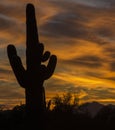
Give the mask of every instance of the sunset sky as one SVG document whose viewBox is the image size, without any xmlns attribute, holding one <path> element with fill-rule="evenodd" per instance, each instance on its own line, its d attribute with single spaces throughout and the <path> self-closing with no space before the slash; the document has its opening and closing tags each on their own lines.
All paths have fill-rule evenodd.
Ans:
<svg viewBox="0 0 115 130">
<path fill-rule="evenodd" d="M 19 86 L 13 73 L 8 60 L 7 53 L 6 49 L 8 44 L 13 44 L 17 47 L 18 55 L 23 59 L 23 63 L 25 66 L 25 48 L 26 38 L 25 40 L 26 33 L 25 16 L 26 4 L 31 2 L 35 5 L 36 11 L 36 15 L 38 24 L 39 36 L 40 42 L 44 43 L 45 47 L 45 50 L 49 50 L 58 57 L 58 61 L 54 75 L 47 81 L 46 80 L 44 86 L 46 91 L 46 95 L 48 99 L 57 94 L 60 94 L 66 92 L 71 92 L 79 95 L 81 101 L 98 101 L 102 103 L 115 103 L 115 1 L 113 0 L 19 0 L 0 0 L 0 104 L 16 104 L 24 101 L 24 89 Z"/>
</svg>

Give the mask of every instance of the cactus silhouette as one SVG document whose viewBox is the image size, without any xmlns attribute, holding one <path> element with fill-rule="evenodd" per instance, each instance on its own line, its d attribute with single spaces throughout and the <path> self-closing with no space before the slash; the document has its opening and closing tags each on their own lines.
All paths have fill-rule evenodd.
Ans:
<svg viewBox="0 0 115 130">
<path fill-rule="evenodd" d="M 27 113 L 33 113 L 31 114 L 38 112 L 39 114 L 44 111 L 45 107 L 45 91 L 43 85 L 44 81 L 50 78 L 52 75 L 55 69 L 57 61 L 57 57 L 55 55 L 51 55 L 49 51 L 44 52 L 44 45 L 41 43 L 39 41 L 37 26 L 35 14 L 35 9 L 33 5 L 31 4 L 27 4 L 26 11 L 26 70 L 23 66 L 21 59 L 17 54 L 17 53 L 16 49 L 14 45 L 8 45 L 7 50 L 8 55 L 11 66 L 18 82 L 24 89 L 25 87 L 26 105 L 26 109 Z M 49 64 L 45 65 L 42 63 L 45 62 L 48 61 L 48 63 Z"/>
</svg>

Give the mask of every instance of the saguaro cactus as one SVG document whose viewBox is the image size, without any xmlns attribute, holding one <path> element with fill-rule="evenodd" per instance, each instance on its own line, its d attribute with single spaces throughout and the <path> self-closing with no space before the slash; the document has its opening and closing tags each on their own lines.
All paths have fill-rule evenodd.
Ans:
<svg viewBox="0 0 115 130">
<path fill-rule="evenodd" d="M 56 66 L 57 58 L 55 55 L 50 55 L 50 52 L 48 51 L 44 52 L 44 46 L 39 41 L 38 35 L 37 26 L 35 15 L 35 9 L 33 5 L 31 4 L 27 4 L 26 11 L 26 40 L 27 38 L 26 43 L 26 69 L 24 68 L 22 64 L 21 59 L 17 54 L 17 53 L 16 49 L 14 45 L 8 45 L 7 50 L 8 55 L 11 66 L 19 84 L 24 88 L 25 88 L 26 104 L 26 108 L 27 112 L 31 113 L 36 112 L 40 113 L 44 110 L 45 104 L 44 106 L 45 98 L 45 94 L 43 84 L 45 80 L 49 79 L 52 75 L 54 71 Z M 42 63 L 46 61 L 49 60 L 47 66 Z"/>
</svg>

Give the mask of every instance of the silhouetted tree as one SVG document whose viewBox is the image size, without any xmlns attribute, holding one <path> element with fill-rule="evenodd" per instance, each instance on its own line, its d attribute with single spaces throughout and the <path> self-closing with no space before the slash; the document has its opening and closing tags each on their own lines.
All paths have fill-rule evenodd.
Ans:
<svg viewBox="0 0 115 130">
<path fill-rule="evenodd" d="M 56 66 L 57 58 L 55 55 L 50 55 L 50 52 L 48 51 L 44 52 L 44 46 L 43 44 L 39 42 L 37 27 L 35 15 L 35 9 L 33 5 L 32 4 L 28 4 L 26 10 L 26 28 L 27 26 L 26 33 L 27 31 L 26 39 L 27 37 L 26 44 L 26 69 L 23 67 L 21 59 L 17 54 L 17 53 L 16 49 L 14 45 L 8 45 L 7 49 L 9 60 L 15 75 L 19 84 L 24 88 L 25 88 L 26 102 L 26 111 L 28 115 L 35 116 L 42 115 L 46 106 L 45 101 L 45 91 L 43 85 L 44 81 L 50 78 L 52 75 L 54 71 Z M 48 61 L 49 59 L 48 65 L 46 66 L 43 64 L 41 63 Z"/>
<path fill-rule="evenodd" d="M 74 112 L 75 109 L 76 111 L 79 105 L 79 97 L 75 95 L 72 95 L 72 94 L 68 92 L 68 93 L 63 94 L 63 96 L 56 95 L 58 96 L 53 97 L 53 99 L 52 99 L 54 107 L 53 110 L 57 111 L 68 112 Z"/>
</svg>

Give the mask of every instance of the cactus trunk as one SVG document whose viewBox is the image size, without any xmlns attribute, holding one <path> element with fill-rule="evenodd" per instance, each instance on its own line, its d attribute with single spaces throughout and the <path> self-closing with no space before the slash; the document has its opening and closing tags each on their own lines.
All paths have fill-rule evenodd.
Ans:
<svg viewBox="0 0 115 130">
<path fill-rule="evenodd" d="M 34 90 L 32 86 L 30 89 L 30 87 L 25 89 L 26 101 L 26 109 L 27 113 L 33 114 L 31 113 L 35 112 L 33 113 L 40 113 L 38 112 L 43 113 L 44 112 L 46 108 L 44 107 L 46 107 L 45 104 L 44 94 L 45 96 L 44 92 L 45 94 L 43 86 L 37 86 L 39 87 L 35 87 Z"/>
</svg>

